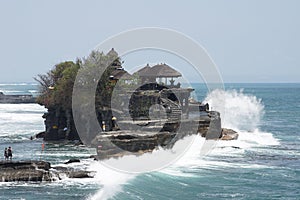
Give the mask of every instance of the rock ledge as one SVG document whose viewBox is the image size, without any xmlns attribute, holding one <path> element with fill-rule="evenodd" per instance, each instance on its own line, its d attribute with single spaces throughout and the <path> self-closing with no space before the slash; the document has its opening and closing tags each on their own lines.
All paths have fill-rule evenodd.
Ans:
<svg viewBox="0 0 300 200">
<path fill-rule="evenodd" d="M 26 161 L 0 161 L 0 182 L 11 182 L 26 181 L 24 182 L 32 181 L 36 182 L 47 181 L 54 181 L 60 179 L 61 176 L 64 175 L 69 178 L 93 178 L 92 172 L 88 171 L 81 170 L 77 170 L 73 168 L 67 167 L 54 167 L 52 168 L 50 162 L 40 161 L 36 161 L 28 160 Z"/>
</svg>

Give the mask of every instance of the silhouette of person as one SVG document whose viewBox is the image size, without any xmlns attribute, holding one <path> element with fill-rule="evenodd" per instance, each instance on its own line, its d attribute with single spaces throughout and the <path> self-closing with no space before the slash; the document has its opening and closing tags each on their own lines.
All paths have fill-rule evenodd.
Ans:
<svg viewBox="0 0 300 200">
<path fill-rule="evenodd" d="M 7 151 L 8 159 L 10 159 L 11 161 L 12 157 L 12 148 L 10 147 L 9 146 Z"/>
<path fill-rule="evenodd" d="M 8 152 L 7 148 L 5 148 L 4 155 L 5 160 L 8 160 Z"/>
</svg>

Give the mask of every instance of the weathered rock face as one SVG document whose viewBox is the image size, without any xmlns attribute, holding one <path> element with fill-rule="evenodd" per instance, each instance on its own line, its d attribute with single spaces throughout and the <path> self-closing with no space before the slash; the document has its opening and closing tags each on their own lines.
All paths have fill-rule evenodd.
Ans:
<svg viewBox="0 0 300 200">
<path fill-rule="evenodd" d="M 94 146 L 97 146 L 98 152 L 98 159 L 104 159 L 112 157 L 117 157 L 125 155 L 127 152 L 139 154 L 146 152 L 152 151 L 159 146 L 165 146 L 175 137 L 175 133 L 165 132 L 160 132 L 156 133 L 152 132 L 146 132 L 118 131 L 107 132 L 107 134 L 103 134 L 99 135 L 95 138 L 93 142 Z"/>
<path fill-rule="evenodd" d="M 77 170 L 73 168 L 69 167 L 54 167 L 52 168 L 49 162 L 39 161 L 0 161 L 0 182 L 29 181 L 54 181 L 62 177 L 75 178 L 92 178 L 94 173 L 95 172 L 81 170 Z"/>
<path fill-rule="evenodd" d="M 196 119 L 184 119 L 179 122 L 181 123 L 169 123 L 168 126 L 164 125 L 165 126 L 155 125 L 160 122 L 150 121 L 146 121 L 134 122 L 138 124 L 143 125 L 139 131 L 132 129 L 132 122 L 119 122 L 122 127 L 126 127 L 126 130 L 105 132 L 97 135 L 91 144 L 97 148 L 98 159 L 107 159 L 113 157 L 120 157 L 129 154 L 134 154 L 139 155 L 146 152 L 150 152 L 159 147 L 170 149 L 179 140 L 189 135 L 195 134 L 199 134 L 208 139 L 219 139 L 221 136 L 221 126 L 220 117 L 217 112 L 213 112 Z M 176 127 L 180 125 L 178 132 Z"/>
<path fill-rule="evenodd" d="M 93 178 L 93 173 L 89 171 L 79 170 L 69 167 L 56 167 L 52 168 L 49 162 L 39 161 L 0 161 L 0 182 L 5 182 L 26 181 L 24 182 L 31 181 L 36 181 L 40 182 L 43 181 L 54 181 L 61 178 L 62 176 L 70 178 Z"/>
<path fill-rule="evenodd" d="M 59 107 L 55 107 L 57 108 L 48 108 L 48 112 L 43 115 L 43 118 L 45 118 L 45 123 L 46 131 L 45 129 L 44 139 L 47 141 L 68 140 L 78 140 L 80 139 L 78 135 L 77 131 L 75 127 L 71 109 L 66 111 Z"/>
<path fill-rule="evenodd" d="M 94 172 L 81 170 L 76 170 L 72 168 L 68 167 L 53 167 L 51 173 L 60 180 L 63 178 L 61 177 L 76 178 L 93 178 L 94 176 Z"/>
<path fill-rule="evenodd" d="M 41 161 L 19 161 L 17 162 L 4 161 L 0 162 L 0 181 L 4 182 L 21 181 L 52 181 L 51 176 L 49 172 L 50 167 L 50 163 Z"/>
</svg>

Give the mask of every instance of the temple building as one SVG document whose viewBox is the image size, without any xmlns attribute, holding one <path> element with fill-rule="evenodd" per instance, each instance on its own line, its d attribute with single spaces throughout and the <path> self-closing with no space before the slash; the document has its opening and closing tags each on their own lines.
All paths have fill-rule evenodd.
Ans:
<svg viewBox="0 0 300 200">
<path fill-rule="evenodd" d="M 182 76 L 181 73 L 172 68 L 168 65 L 164 63 L 163 63 L 150 67 L 148 63 L 144 68 L 141 69 L 136 72 L 140 78 L 141 83 L 151 83 L 155 82 L 161 85 L 163 85 L 170 88 L 178 87 L 179 88 L 180 87 L 180 83 L 178 82 L 175 86 L 175 79 L 176 79 Z"/>
<path fill-rule="evenodd" d="M 161 63 L 151 67 L 148 63 L 146 66 L 134 73 L 138 75 L 139 79 L 139 84 L 141 84 L 140 90 L 155 90 L 160 92 L 162 98 L 170 99 L 171 101 L 178 102 L 178 104 L 181 108 L 181 112 L 188 115 L 189 111 L 189 100 L 191 92 L 195 89 L 187 88 L 181 88 L 181 84 L 178 80 L 179 77 L 182 77 L 182 74 L 176 70 L 165 63 Z"/>
</svg>

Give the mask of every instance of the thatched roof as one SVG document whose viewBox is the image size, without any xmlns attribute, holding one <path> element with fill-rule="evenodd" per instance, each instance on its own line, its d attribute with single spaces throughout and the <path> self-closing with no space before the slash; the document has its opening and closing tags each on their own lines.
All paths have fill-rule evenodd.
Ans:
<svg viewBox="0 0 300 200">
<path fill-rule="evenodd" d="M 146 73 L 146 71 L 150 69 L 151 68 L 149 64 L 147 64 L 147 65 L 134 73 L 134 74 L 138 74 L 138 76 L 140 76 Z"/>
<path fill-rule="evenodd" d="M 106 54 L 113 57 L 118 57 L 118 53 L 113 49 L 115 48 L 113 48 Z"/>
<path fill-rule="evenodd" d="M 172 68 L 166 64 L 165 63 L 163 64 L 159 64 L 152 67 L 151 67 L 148 65 L 138 71 L 137 72 L 140 77 L 180 77 L 182 76 L 181 73 Z"/>
<path fill-rule="evenodd" d="M 121 79 L 125 80 L 129 80 L 133 79 L 133 76 L 128 73 L 128 72 L 124 70 L 117 69 L 115 70 L 111 73 L 111 77 L 112 75 L 114 79 L 119 79 L 117 80 Z"/>
</svg>

